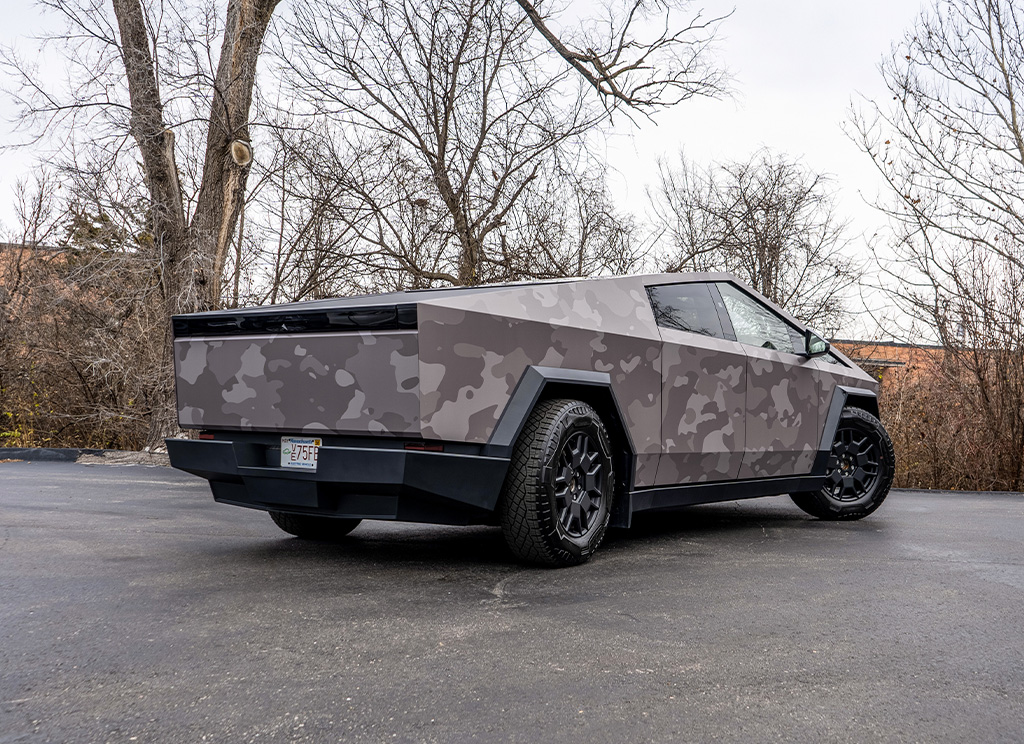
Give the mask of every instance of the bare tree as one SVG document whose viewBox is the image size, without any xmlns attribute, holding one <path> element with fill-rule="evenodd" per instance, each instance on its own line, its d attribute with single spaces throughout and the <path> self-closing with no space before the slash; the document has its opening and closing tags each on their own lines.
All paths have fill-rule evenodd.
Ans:
<svg viewBox="0 0 1024 744">
<path fill-rule="evenodd" d="M 852 114 L 853 135 L 887 181 L 898 200 L 878 205 L 893 219 L 908 247 L 934 263 L 942 260 L 941 251 L 970 244 L 1019 265 L 1021 237 L 1024 233 L 1024 123 L 1021 108 L 1024 91 L 1024 10 L 1007 0 L 939 0 L 915 25 L 880 68 L 892 101 L 870 102 Z"/>
<path fill-rule="evenodd" d="M 892 100 L 868 103 L 852 114 L 852 134 L 890 186 L 889 197 L 877 205 L 889 218 L 895 234 L 883 254 L 890 290 L 911 333 L 929 333 L 946 348 L 949 380 L 965 407 L 980 413 L 984 425 L 972 427 L 974 443 L 1001 460 L 993 482 L 1019 490 L 1024 476 L 1024 297 L 1024 126 L 1021 109 L 1024 84 L 1024 9 L 1008 0 L 940 0 L 917 20 L 880 69 Z"/>
<path fill-rule="evenodd" d="M 844 292 L 858 281 L 861 271 L 849 255 L 848 222 L 838 217 L 829 178 L 785 157 L 761 150 L 746 161 L 715 164 L 703 170 L 681 156 L 677 169 L 661 162 L 659 185 L 649 192 L 657 225 L 673 251 L 665 267 L 671 271 L 724 271 L 733 273 L 797 317 L 834 335 L 844 315 Z"/>
<path fill-rule="evenodd" d="M 500 228 L 496 266 L 503 281 L 630 273 L 641 269 L 649 257 L 649 247 L 643 244 L 640 230 L 632 218 L 618 210 L 608 189 L 604 170 L 596 164 L 556 163 L 544 180 L 525 194 L 519 207 L 511 213 L 506 225 Z"/>
<path fill-rule="evenodd" d="M 592 235 L 598 204 L 576 200 L 575 187 L 591 196 L 604 190 L 582 171 L 601 172 L 588 155 L 588 142 L 616 105 L 632 105 L 645 112 L 694 94 L 720 92 L 721 74 L 709 67 L 693 25 L 646 43 L 632 35 L 644 13 L 635 5 L 629 18 L 613 22 L 619 62 L 613 62 L 607 40 L 593 64 L 636 64 L 609 73 L 599 89 L 617 101 L 605 106 L 592 94 L 593 75 L 581 75 L 578 58 L 569 67 L 550 51 L 567 49 L 550 28 L 557 19 L 527 3 L 523 8 L 477 0 L 435 0 L 414 5 L 390 0 L 359 0 L 353 3 L 301 4 L 295 9 L 294 46 L 284 50 L 297 96 L 318 103 L 314 115 L 332 124 L 325 146 L 341 154 L 317 156 L 346 192 L 339 213 L 364 246 L 354 251 L 370 270 L 406 272 L 413 285 L 432 282 L 468 284 L 582 268 L 594 263 L 576 250 L 576 262 L 566 260 L 567 235 L 558 246 L 538 244 L 540 222 L 566 219 L 565 207 L 575 201 L 586 208 L 574 216 L 586 218 Z M 686 59 L 668 52 L 687 41 L 700 47 Z M 601 218 L 606 224 L 614 213 L 605 197 Z M 603 250 L 590 240 L 582 250 Z M 554 201 L 541 205 L 537 194 Z M 541 255 L 541 267 L 529 259 Z M 355 162 L 347 155 L 364 152 Z M 532 267 L 524 273 L 510 266 Z"/>
<path fill-rule="evenodd" d="M 34 67 L 8 49 L 5 66 L 17 76 L 17 96 L 25 123 L 41 136 L 68 127 L 85 131 L 85 147 L 102 169 L 114 167 L 129 136 L 141 163 L 147 204 L 145 225 L 153 251 L 160 259 L 162 292 L 168 313 L 214 307 L 219 300 L 221 273 L 242 203 L 251 155 L 249 117 L 259 53 L 270 18 L 279 0 L 229 0 L 222 25 L 217 20 L 214 2 L 195 7 L 161 3 L 145 4 L 140 0 L 112 0 L 111 8 L 86 0 L 45 0 L 39 4 L 54 11 L 66 21 L 66 32 L 49 40 L 60 44 L 69 68 L 70 86 L 60 94 L 47 90 Z M 219 56 L 214 55 L 216 38 L 221 40 Z M 178 134 L 185 134 L 184 151 Z"/>
<path fill-rule="evenodd" d="M 280 248 L 266 263 L 272 267 L 271 296 L 293 298 L 457 284 L 461 245 L 454 233 L 453 222 L 422 163 L 404 154 L 394 142 L 378 137 L 349 137 L 341 144 L 331 142 L 327 124 L 316 137 L 303 129 L 289 143 L 285 154 L 289 164 L 278 206 L 286 219 L 279 222 Z M 644 257 L 633 222 L 614 208 L 601 167 L 582 168 L 579 163 L 565 164 L 545 161 L 498 227 L 489 235 L 477 278 L 481 281 L 504 281 L 627 272 L 637 268 Z"/>
<path fill-rule="evenodd" d="M 725 16 L 703 20 L 701 12 L 693 12 L 687 21 L 681 22 L 676 17 L 689 11 L 690 4 L 684 0 L 631 0 L 625 3 L 605 5 L 605 16 L 578 25 L 579 31 L 573 32 L 566 24 L 556 32 L 553 27 L 560 21 L 545 2 L 543 9 L 528 0 L 516 0 L 536 29 L 550 45 L 601 97 L 608 109 L 623 107 L 649 115 L 664 107 L 673 105 L 696 95 L 717 96 L 725 91 L 727 75 L 724 69 L 714 64 L 709 53 L 714 41 L 717 27 Z"/>
<path fill-rule="evenodd" d="M 70 85 L 60 95 L 49 89 L 33 64 L 8 49 L 3 61 L 15 77 L 22 121 L 37 134 L 75 131 L 72 169 L 80 168 L 83 155 L 96 175 L 138 158 L 143 169 L 144 227 L 161 262 L 161 286 L 169 312 L 214 307 L 220 300 L 222 277 L 242 210 L 252 156 L 250 114 L 260 48 L 278 0 L 229 0 L 224 8 L 213 0 L 186 3 L 113 0 L 110 8 L 91 0 L 41 0 L 40 4 L 66 20 L 66 31 L 48 40 L 58 45 L 68 64 Z M 550 7 L 521 0 L 514 11 L 491 3 L 464 4 L 473 19 L 487 18 L 492 32 L 521 46 L 529 40 L 529 59 L 519 59 L 520 74 L 540 74 L 537 86 L 520 77 L 528 89 L 550 82 L 551 54 L 558 54 L 565 64 L 555 76 L 564 82 L 571 77 L 596 90 L 606 113 L 623 106 L 646 114 L 694 95 L 716 95 L 722 91 L 726 75 L 710 63 L 709 51 L 719 19 L 702 20 L 700 12 L 680 21 L 688 2 L 639 0 L 609 5 L 604 16 L 567 19 Z M 329 2 L 324 16 L 339 26 L 336 32 L 314 22 L 322 4 L 302 5 L 299 27 L 328 43 L 359 29 L 370 35 L 346 47 L 359 65 L 370 60 L 358 73 L 369 88 L 387 80 L 373 72 L 372 56 L 399 52 L 383 27 L 374 32 L 366 20 L 404 13 L 406 25 L 427 24 L 435 9 L 428 3 L 422 5 L 362 2 L 351 7 Z M 457 64 L 450 70 L 434 69 L 463 90 L 471 73 L 482 73 L 484 95 L 508 89 L 508 81 L 495 84 L 495 75 L 507 78 L 512 65 L 502 58 L 486 69 L 479 60 L 457 54 L 458 34 L 450 39 L 432 39 L 435 53 L 442 47 Z M 493 230 L 507 205 L 498 199 L 475 226 L 463 225 L 458 231 L 464 243 L 460 279 L 471 281 L 482 232 Z M 458 201 L 467 184 L 455 180 L 443 188 L 448 212 L 460 223 L 469 221 Z M 530 170 L 519 166 L 506 171 L 501 193 L 516 196 Z M 452 23 L 463 10 L 456 3 L 439 4 L 438 15 Z M 471 141 L 469 135 L 450 120 L 443 127 L 443 137 Z M 504 125 L 516 117 L 490 117 L 491 124 Z M 406 88 L 392 96 L 391 105 L 406 94 Z M 483 43 L 493 51 L 495 39 Z M 130 136 L 135 148 L 123 146 Z M 305 92 L 323 92 L 310 85 Z M 328 54 L 328 65 L 339 59 Z"/>
</svg>

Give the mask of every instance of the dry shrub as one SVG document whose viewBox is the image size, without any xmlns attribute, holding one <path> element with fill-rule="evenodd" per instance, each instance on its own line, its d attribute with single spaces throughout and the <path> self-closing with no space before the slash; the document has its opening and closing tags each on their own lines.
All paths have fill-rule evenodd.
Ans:
<svg viewBox="0 0 1024 744">
<path fill-rule="evenodd" d="M 168 325 L 155 298 L 157 293 L 156 272 L 137 252 L 92 247 L 61 250 L 6 246 L 0 254 L 0 442 L 4 446 L 67 446 L 136 449 L 157 444 L 172 425 L 173 395 L 167 361 Z"/>
<path fill-rule="evenodd" d="M 936 350 L 932 354 L 920 355 L 904 367 L 886 369 L 881 375 L 880 405 L 883 420 L 893 439 L 897 458 L 896 487 L 935 488 L 962 490 L 1020 490 L 1023 452 L 1018 431 L 1021 399 L 1004 388 L 1013 372 L 1000 351 L 962 353 Z"/>
</svg>

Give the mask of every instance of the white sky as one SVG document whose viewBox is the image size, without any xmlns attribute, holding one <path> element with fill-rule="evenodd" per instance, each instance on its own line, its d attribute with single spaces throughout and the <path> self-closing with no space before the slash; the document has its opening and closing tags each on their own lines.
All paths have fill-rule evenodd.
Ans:
<svg viewBox="0 0 1024 744">
<path fill-rule="evenodd" d="M 851 220 L 850 237 L 855 238 L 853 249 L 867 257 L 866 242 L 877 231 L 885 229 L 885 219 L 867 203 L 886 191 L 872 163 L 842 131 L 851 104 L 863 97 L 885 101 L 888 97 L 877 67 L 925 5 L 919 0 L 864 0 L 854 3 L 831 0 L 787 0 L 776 2 L 705 0 L 706 18 L 735 11 L 722 25 L 718 49 L 720 57 L 733 74 L 735 95 L 731 100 L 691 99 L 634 132 L 614 137 L 607 158 L 615 171 L 612 188 L 630 210 L 642 214 L 647 210 L 646 187 L 655 183 L 658 157 L 676 160 L 680 148 L 696 163 L 704 166 L 714 161 L 743 160 L 763 146 L 798 159 L 813 170 L 830 175 L 837 190 L 838 214 Z M 876 332 L 870 316 L 859 309 L 860 298 L 850 298 L 855 315 L 840 335 L 866 338 Z M 881 311 L 882 294 L 872 293 L 867 301 L 872 313 Z"/>
<path fill-rule="evenodd" d="M 644 185 L 653 182 L 655 162 L 659 156 L 673 157 L 683 147 L 688 157 L 704 165 L 712 160 L 745 159 L 762 145 L 798 158 L 815 170 L 832 174 L 842 189 L 843 204 L 853 218 L 859 210 L 858 190 L 872 196 L 880 184 L 869 161 L 841 131 L 851 101 L 862 95 L 883 100 L 888 98 L 876 67 L 917 15 L 921 0 L 861 0 L 857 3 L 801 0 L 770 3 L 749 1 L 736 3 L 734 14 L 723 23 L 718 53 L 734 76 L 735 97 L 731 100 L 693 99 L 659 116 L 656 125 L 646 124 L 638 135 L 617 137 L 608 158 L 623 175 L 620 187 L 631 203 L 642 202 Z M 709 0 L 703 4 L 709 15 L 728 12 L 735 5 L 728 1 Z M 859 220 L 865 225 L 878 220 Z"/>
<path fill-rule="evenodd" d="M 832 174 L 839 191 L 839 211 L 853 219 L 853 233 L 868 236 L 885 223 L 865 202 L 882 188 L 870 162 L 841 131 L 851 101 L 860 95 L 885 100 L 886 94 L 876 67 L 921 10 L 921 0 L 861 0 L 855 3 L 824 0 L 781 0 L 772 3 L 753 0 L 706 0 L 696 6 L 704 8 L 706 18 L 736 10 L 721 26 L 718 55 L 734 75 L 735 98 L 721 101 L 690 100 L 638 128 L 623 124 L 609 145 L 608 158 L 614 171 L 612 187 L 626 208 L 642 214 L 646 206 L 645 187 L 654 184 L 658 157 L 674 158 L 681 147 L 690 159 L 702 165 L 718 160 L 743 159 L 762 146 L 800 159 L 813 170 Z M 13 0 L 2 0 L 5 21 L 0 32 L 0 44 L 16 43 L 28 53 L 36 44 L 26 37 L 38 32 L 45 19 L 33 5 Z M 12 187 L 17 178 L 32 168 L 32 152 L 0 152 L 0 224 L 13 226 Z M 13 141 L 10 122 L 0 122 L 0 145 Z"/>
</svg>

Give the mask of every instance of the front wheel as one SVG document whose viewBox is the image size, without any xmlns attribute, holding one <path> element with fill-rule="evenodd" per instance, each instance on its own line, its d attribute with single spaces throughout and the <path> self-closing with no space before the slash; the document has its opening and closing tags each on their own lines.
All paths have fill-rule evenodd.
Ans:
<svg viewBox="0 0 1024 744">
<path fill-rule="evenodd" d="M 308 515 L 293 514 L 275 511 L 269 511 L 270 516 L 274 523 L 284 531 L 299 538 L 320 541 L 330 541 L 338 539 L 348 534 L 358 526 L 361 520 L 354 518 L 337 518 Z"/>
<path fill-rule="evenodd" d="M 572 566 L 587 561 L 600 544 L 608 528 L 614 484 L 611 452 L 608 433 L 593 407 L 579 401 L 560 399 L 540 402 L 530 416 L 516 444 L 501 498 L 500 512 L 502 529 L 507 543 L 519 560 L 550 566 Z"/>
<path fill-rule="evenodd" d="M 818 491 L 792 494 L 791 498 L 805 512 L 824 520 L 853 520 L 863 518 L 878 508 L 887 496 L 894 478 L 895 458 L 892 442 L 882 423 L 874 416 L 862 409 L 849 407 L 843 409 L 827 463 L 825 483 Z"/>
</svg>

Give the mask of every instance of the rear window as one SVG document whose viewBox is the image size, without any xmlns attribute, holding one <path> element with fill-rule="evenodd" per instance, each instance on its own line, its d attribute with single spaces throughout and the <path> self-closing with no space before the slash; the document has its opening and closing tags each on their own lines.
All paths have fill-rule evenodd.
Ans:
<svg viewBox="0 0 1024 744">
<path fill-rule="evenodd" d="M 678 284 L 647 287 L 656 323 L 662 327 L 724 339 L 726 336 L 708 285 L 703 283 Z"/>
</svg>

